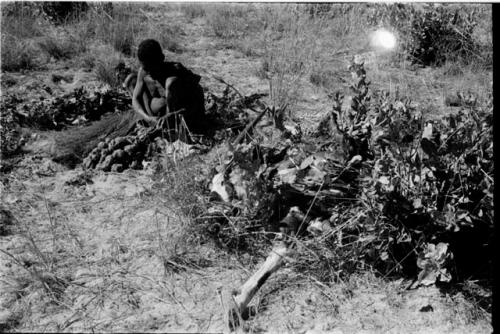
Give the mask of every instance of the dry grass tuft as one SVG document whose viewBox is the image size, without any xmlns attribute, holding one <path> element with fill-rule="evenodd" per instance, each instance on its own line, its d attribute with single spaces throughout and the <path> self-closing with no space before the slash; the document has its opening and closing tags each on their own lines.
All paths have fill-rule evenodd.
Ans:
<svg viewBox="0 0 500 334">
<path fill-rule="evenodd" d="M 30 43 L 25 41 L 21 41 L 16 38 L 8 36 L 2 34 L 1 60 L 1 65 L 2 71 L 9 71 L 30 70 L 38 67 L 37 60 L 37 49 Z"/>
<path fill-rule="evenodd" d="M 117 75 L 116 71 L 116 67 L 122 60 L 119 54 L 112 54 L 111 56 L 107 57 L 100 56 L 99 58 L 95 59 L 94 68 L 95 73 L 98 80 L 109 85 L 114 88 L 120 87 L 122 83 Z"/>
<path fill-rule="evenodd" d="M 253 15 L 255 12 L 251 5 L 243 4 L 212 4 L 206 8 L 206 18 L 209 31 L 219 38 L 228 39 L 232 39 L 240 37 L 246 34 L 251 34 L 254 27 L 253 19 L 254 19 Z"/>
<path fill-rule="evenodd" d="M 197 18 L 199 17 L 203 17 L 206 15 L 206 11 L 204 5 L 199 3 L 184 3 L 180 5 L 180 9 L 185 16 L 191 19 Z"/>
<path fill-rule="evenodd" d="M 55 37 L 49 36 L 45 37 L 38 41 L 38 44 L 41 50 L 46 53 L 51 57 L 52 57 L 56 60 L 61 60 L 68 59 L 72 57 L 76 54 L 82 51 L 77 49 L 75 45 L 69 40 L 61 38 L 62 39 Z"/>
</svg>

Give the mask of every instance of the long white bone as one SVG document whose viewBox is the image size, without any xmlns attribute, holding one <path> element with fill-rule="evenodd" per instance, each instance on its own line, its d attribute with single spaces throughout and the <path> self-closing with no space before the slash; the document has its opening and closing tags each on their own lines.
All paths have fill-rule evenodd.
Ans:
<svg viewBox="0 0 500 334">
<path fill-rule="evenodd" d="M 275 242 L 273 249 L 267 257 L 265 261 L 261 266 L 233 295 L 234 307 L 230 310 L 229 317 L 229 327 L 234 328 L 240 325 L 240 320 L 243 314 L 248 313 L 248 306 L 254 296 L 271 275 L 281 267 L 285 262 L 285 260 L 291 251 L 293 244 L 286 239 L 281 241 Z M 284 233 L 286 238 L 291 234 L 295 232 L 304 220 L 304 216 L 297 207 L 292 207 L 285 218 L 282 219 L 280 223 L 282 232 Z"/>
</svg>

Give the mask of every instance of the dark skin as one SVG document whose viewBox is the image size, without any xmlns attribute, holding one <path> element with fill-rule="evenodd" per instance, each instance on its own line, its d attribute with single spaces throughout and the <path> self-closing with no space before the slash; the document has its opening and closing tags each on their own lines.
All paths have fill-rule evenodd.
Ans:
<svg viewBox="0 0 500 334">
<path fill-rule="evenodd" d="M 141 62 L 141 67 L 137 75 L 137 80 L 132 95 L 132 105 L 135 111 L 145 120 L 149 123 L 153 124 L 157 123 L 161 126 L 166 121 L 168 116 L 175 111 L 173 107 L 175 97 L 172 93 L 172 86 L 178 79 L 176 76 L 166 77 L 162 69 L 163 61 L 151 62 Z"/>
</svg>

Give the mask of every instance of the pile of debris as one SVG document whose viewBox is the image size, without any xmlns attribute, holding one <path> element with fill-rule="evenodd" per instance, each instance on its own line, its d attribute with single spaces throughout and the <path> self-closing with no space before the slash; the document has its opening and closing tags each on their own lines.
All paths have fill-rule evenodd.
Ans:
<svg viewBox="0 0 500 334">
<path fill-rule="evenodd" d="M 367 92 L 363 65 L 354 63 L 352 70 L 356 81 L 356 98 L 352 101 L 355 115 L 341 115 L 340 104 L 321 124 L 321 129 L 307 137 L 303 137 L 299 127 L 283 117 L 284 111 L 265 107 L 265 113 L 272 121 L 273 126 L 281 132 L 280 137 L 254 135 L 249 143 L 233 142 L 210 176 L 211 201 L 207 212 L 197 217 L 197 221 L 207 226 L 207 231 L 222 245 L 230 249 L 246 249 L 258 234 L 273 241 L 274 247 L 262 267 L 234 294 L 234 306 L 229 321 L 233 326 L 238 324 L 254 294 L 270 275 L 279 268 L 299 237 L 331 234 L 338 222 L 338 208 L 356 202 L 360 192 L 360 173 L 366 160 L 370 158 L 368 141 L 371 136 L 371 128 L 363 123 L 367 112 L 361 107 Z M 330 137 L 334 131 L 340 132 L 349 145 L 344 145 L 346 152 L 339 152 Z"/>
<path fill-rule="evenodd" d="M 6 96 L 2 98 L 1 103 L 0 132 L 0 161 L 18 152 L 20 148 L 24 143 L 24 139 L 22 138 L 21 131 L 18 120 L 11 106 L 15 105 L 20 101 L 14 96 Z"/>
<path fill-rule="evenodd" d="M 266 94 L 254 94 L 250 96 L 244 96 L 236 92 L 227 85 L 221 97 L 210 92 L 206 92 L 207 123 L 203 133 L 192 133 L 180 115 L 174 123 L 180 125 L 173 129 L 160 126 L 149 126 L 138 120 L 126 135 L 113 138 L 108 137 L 99 142 L 83 161 L 84 168 L 118 172 L 128 169 L 142 169 L 144 161 L 150 160 L 155 155 L 165 153 L 173 144 L 184 147 L 197 152 L 204 152 L 214 145 L 234 137 L 246 130 L 245 134 L 251 134 L 251 128 L 245 129 L 247 125 L 249 110 L 255 110 L 264 106 L 260 100 Z"/>
<path fill-rule="evenodd" d="M 15 114 L 19 125 L 44 130 L 61 130 L 70 126 L 87 124 L 90 122 L 98 120 L 106 113 L 121 112 L 130 109 L 131 101 L 130 97 L 123 91 L 109 88 L 103 88 L 99 90 L 92 91 L 88 91 L 83 87 L 81 87 L 63 95 L 41 100 L 26 101 L 26 102 L 8 100 L 7 102 L 2 103 L 2 110 L 9 109 Z"/>
<path fill-rule="evenodd" d="M 208 211 L 196 218 L 218 242 L 229 249 L 245 250 L 261 238 L 273 241 L 274 247 L 261 267 L 234 295 L 234 309 L 229 322 L 237 324 L 254 294 L 270 275 L 279 268 L 300 237 L 302 246 L 306 243 L 317 259 L 340 258 L 327 266 L 339 269 L 336 273 L 369 266 L 385 274 L 406 274 L 416 278 L 411 287 L 433 284 L 438 281 L 445 282 L 472 274 L 471 268 L 478 268 L 478 263 L 471 263 L 464 251 L 467 235 L 471 235 L 469 252 L 482 261 L 485 268 L 491 256 L 486 256 L 493 226 L 492 203 L 493 178 L 492 131 L 492 104 L 468 106 L 456 115 L 434 125 L 425 121 L 414 103 L 407 98 L 393 97 L 384 91 L 370 92 L 362 59 L 355 58 L 350 67 L 352 78 L 350 108 L 345 108 L 342 93 L 333 94 L 333 108 L 320 123 L 317 131 L 308 137 L 289 136 L 294 125 L 273 122 L 282 135 L 278 138 L 254 135 L 249 143 L 232 143 L 209 178 L 211 197 Z M 266 114 L 275 121 L 279 112 L 266 108 Z M 342 140 L 342 152 L 335 150 L 335 140 L 340 136 Z"/>
</svg>

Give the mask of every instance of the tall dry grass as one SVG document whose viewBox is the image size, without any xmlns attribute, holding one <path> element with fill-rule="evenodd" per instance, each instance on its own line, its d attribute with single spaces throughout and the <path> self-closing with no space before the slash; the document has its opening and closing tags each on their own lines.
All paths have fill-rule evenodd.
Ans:
<svg viewBox="0 0 500 334">
<path fill-rule="evenodd" d="M 37 7 L 30 4 L 20 3 L 1 3 L 1 19 L 0 23 L 1 31 L 1 67 L 3 71 L 16 71 L 33 69 L 37 67 L 37 58 L 38 50 L 36 46 L 30 39 L 34 37 L 38 37 L 42 35 L 41 25 L 44 22 L 37 17 Z"/>
<path fill-rule="evenodd" d="M 204 5 L 200 3 L 182 3 L 179 8 L 182 13 L 187 17 L 191 19 L 199 18 L 200 17 L 204 17 L 206 14 L 206 10 Z"/>
<path fill-rule="evenodd" d="M 37 56 L 37 49 L 33 44 L 4 35 L 1 35 L 1 42 L 2 46 L 1 51 L 1 67 L 2 71 L 14 71 L 36 69 L 38 65 L 36 60 Z"/>
<path fill-rule="evenodd" d="M 367 42 L 361 31 L 367 27 L 366 19 L 362 14 L 365 7 L 340 4 L 306 5 L 302 4 L 270 4 L 240 5 L 230 6 L 206 6 L 206 17 L 208 33 L 218 38 L 225 47 L 235 49 L 247 57 L 260 58 L 260 65 L 255 71 L 258 77 L 268 81 L 272 105 L 279 107 L 287 106 L 292 109 L 304 97 L 303 93 L 307 78 L 321 86 L 331 86 L 331 80 L 327 77 L 334 73 L 335 67 L 343 66 L 343 51 L 361 49 Z"/>
<path fill-rule="evenodd" d="M 152 19 L 151 10 L 148 5 L 119 3 L 104 5 L 98 3 L 90 4 L 87 10 L 75 14 L 73 19 L 60 22 L 55 24 L 44 16 L 40 5 L 23 5 L 16 4 L 2 4 L 2 69 L 9 71 L 34 68 L 43 65 L 52 59 L 58 60 L 81 59 L 81 66 L 88 67 L 99 66 L 98 72 L 103 72 L 102 60 L 95 58 L 96 50 L 106 45 L 110 45 L 115 51 L 129 58 L 135 57 L 137 47 L 141 40 L 147 38 L 154 38 L 158 40 L 165 50 L 176 53 L 183 52 L 184 48 L 180 42 L 180 36 L 184 33 L 180 27 L 158 19 Z"/>
</svg>

